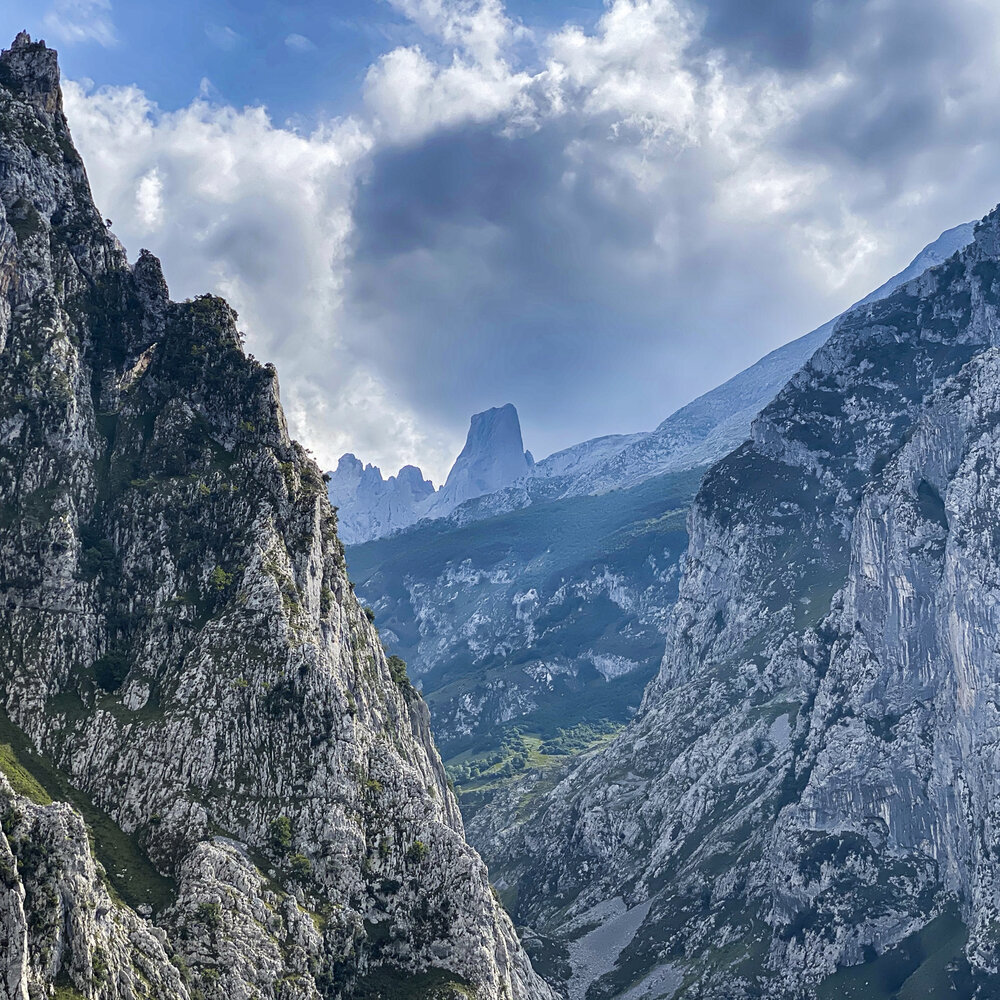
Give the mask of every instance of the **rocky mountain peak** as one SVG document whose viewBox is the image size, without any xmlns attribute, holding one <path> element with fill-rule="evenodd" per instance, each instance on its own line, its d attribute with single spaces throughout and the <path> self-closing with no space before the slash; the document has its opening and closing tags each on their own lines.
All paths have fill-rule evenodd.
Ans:
<svg viewBox="0 0 1000 1000">
<path fill-rule="evenodd" d="M 406 465 L 401 468 L 396 477 L 401 485 L 405 485 L 417 499 L 423 499 L 433 494 L 434 490 L 433 483 L 429 480 L 424 479 L 422 471 L 418 466 Z"/>
<path fill-rule="evenodd" d="M 518 414 L 513 404 L 508 403 L 473 415 L 464 448 L 456 460 L 434 506 L 450 510 L 467 500 L 501 489 L 528 473 L 532 464 L 524 448 Z"/>
<path fill-rule="evenodd" d="M 345 453 L 338 461 L 337 469 L 335 470 L 336 474 L 340 474 L 355 473 L 359 476 L 364 467 L 363 463 L 352 453 Z"/>
<path fill-rule="evenodd" d="M 458 460 L 474 460 L 484 454 L 500 454 L 511 451 L 523 455 L 523 445 L 518 413 L 515 406 L 509 402 L 499 407 L 493 407 L 472 416 L 465 446 Z"/>
<path fill-rule="evenodd" d="M 335 471 L 329 473 L 329 498 L 339 510 L 342 538 L 349 544 L 362 543 L 410 526 L 420 519 L 445 517 L 466 501 L 503 489 L 530 473 L 535 464 L 531 453 L 524 450 L 518 412 L 512 403 L 473 414 L 464 447 L 455 462 L 444 485 L 436 491 L 417 466 L 403 466 L 395 476 L 385 480 L 377 466 L 364 464 L 352 454 L 342 456 Z"/>
<path fill-rule="evenodd" d="M 331 503 L 338 508 L 341 538 L 348 543 L 359 542 L 413 524 L 434 494 L 434 486 L 429 480 L 425 480 L 420 469 L 411 465 L 403 466 L 396 475 L 384 480 L 379 466 L 364 463 L 350 452 L 341 457 L 335 470 L 328 473 L 328 493 Z"/>
<path fill-rule="evenodd" d="M 134 266 L 133 271 L 139 286 L 148 301 L 169 301 L 169 292 L 159 259 L 147 249 L 143 248 Z"/>
<path fill-rule="evenodd" d="M 56 51 L 48 48 L 43 40 L 33 42 L 27 31 L 22 31 L 16 36 L 11 48 L 0 53 L 0 84 L 19 93 L 34 106 L 50 114 L 62 110 L 62 100 L 58 62 Z"/>
<path fill-rule="evenodd" d="M 463 839 L 462 821 L 429 732 L 428 712 L 399 661 L 388 662 L 375 627 L 355 597 L 320 470 L 287 434 L 275 370 L 243 354 L 235 311 L 214 294 L 172 303 L 157 258 L 144 251 L 132 267 L 96 209 L 60 108 L 56 54 L 23 35 L 0 59 L 0 687 L 0 887 L 1 997 L 47 996 L 58 990 L 90 1000 L 340 999 L 376 983 L 385 993 L 424 997 L 444 982 L 488 1000 L 549 1000 L 490 889 L 486 867 Z"/>
</svg>

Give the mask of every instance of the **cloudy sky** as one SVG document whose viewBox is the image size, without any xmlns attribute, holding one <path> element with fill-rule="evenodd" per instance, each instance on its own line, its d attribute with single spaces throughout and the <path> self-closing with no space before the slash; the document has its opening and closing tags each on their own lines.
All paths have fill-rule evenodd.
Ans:
<svg viewBox="0 0 1000 1000">
<path fill-rule="evenodd" d="M 598 434 L 650 429 L 676 407 L 831 316 L 893 274 L 942 230 L 985 213 L 1000 199 L 1000 6 L 992 0 L 708 0 L 350 0 L 4 0 L 0 31 L 9 40 L 22 26 L 61 50 L 69 122 L 88 165 L 98 203 L 133 256 L 144 246 L 161 256 L 175 299 L 214 289 L 234 302 L 255 355 L 277 363 L 292 429 L 329 466 L 347 449 L 391 472 L 411 461 L 440 481 L 461 445 L 471 412 L 511 400 L 519 407 L 527 445 L 539 456 Z"/>
</svg>

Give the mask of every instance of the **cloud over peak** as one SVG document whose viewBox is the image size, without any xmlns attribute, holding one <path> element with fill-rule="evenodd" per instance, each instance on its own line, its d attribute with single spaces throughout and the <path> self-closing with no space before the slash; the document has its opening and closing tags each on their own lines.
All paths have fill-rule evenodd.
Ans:
<svg viewBox="0 0 1000 1000">
<path fill-rule="evenodd" d="M 249 330 L 251 349 L 279 364 L 293 428 L 329 462 L 349 450 L 390 470 L 413 462 L 440 479 L 460 443 L 468 415 L 503 397 L 517 400 L 530 442 L 544 452 L 599 433 L 652 427 L 677 406 L 875 287 L 940 230 L 986 211 L 997 199 L 1000 12 L 972 0 L 846 0 L 844 4 L 718 0 L 612 0 L 594 24 L 539 28 L 510 15 L 499 0 L 391 0 L 411 27 L 406 40 L 375 58 L 364 77 L 360 111 L 305 132 L 273 123 L 260 107 L 237 110 L 203 99 L 164 115 L 137 89 L 67 90 L 71 124 L 87 159 L 99 201 L 128 245 L 158 247 L 176 292 L 190 295 L 210 285 L 232 298 Z M 286 36 L 286 48 L 309 52 L 306 36 Z"/>
</svg>

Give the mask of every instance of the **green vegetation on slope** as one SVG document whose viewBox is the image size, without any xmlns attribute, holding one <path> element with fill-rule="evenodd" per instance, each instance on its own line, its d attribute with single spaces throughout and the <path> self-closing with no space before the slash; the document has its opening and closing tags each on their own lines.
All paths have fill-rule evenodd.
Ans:
<svg viewBox="0 0 1000 1000">
<path fill-rule="evenodd" d="M 444 970 L 433 969 L 416 975 L 389 968 L 382 968 L 369 973 L 358 982 L 353 994 L 356 1000 L 476 1000 L 476 992 L 471 985 L 455 975 Z"/>
<path fill-rule="evenodd" d="M 662 630 L 666 610 L 676 597 L 677 563 L 686 546 L 685 516 L 704 470 L 662 475 L 628 490 L 537 503 L 524 509 L 459 526 L 448 520 L 424 522 L 400 534 L 349 548 L 348 561 L 357 592 L 372 605 L 387 648 L 407 661 L 431 708 L 437 742 L 451 758 L 472 748 L 481 733 L 513 721 L 549 740 L 581 723 L 626 722 L 636 708 L 646 683 L 657 670 L 664 646 Z M 596 664 L 621 663 L 621 675 L 609 681 Z M 476 719 L 461 706 L 475 704 Z"/>
<path fill-rule="evenodd" d="M 48 805 L 53 801 L 50 795 L 34 776 L 21 763 L 10 744 L 1 744 L 0 749 L 0 769 L 5 775 L 16 793 L 27 797 L 33 802 L 42 805 Z"/>
<path fill-rule="evenodd" d="M 887 952 L 861 965 L 841 969 L 818 987 L 817 1000 L 912 1000 L 949 997 L 953 1000 L 970 1000 L 974 996 L 990 996 L 995 994 L 976 993 L 971 971 L 963 951 L 968 936 L 966 928 L 954 910 L 949 910 Z"/>
<path fill-rule="evenodd" d="M 93 852 L 106 871 L 112 892 L 133 907 L 149 904 L 156 912 L 169 904 L 175 896 L 176 888 L 173 881 L 159 873 L 135 838 L 123 832 L 111 817 L 93 805 L 90 799 L 74 787 L 64 773 L 35 751 L 28 737 L 15 725 L 4 712 L 0 712 L 0 766 L 16 791 L 45 806 L 54 800 L 67 801 L 82 814 L 87 824 Z"/>
<path fill-rule="evenodd" d="M 465 817 L 470 818 L 500 790 L 529 771 L 541 771 L 542 781 L 533 786 L 533 794 L 538 794 L 548 789 L 557 780 L 562 768 L 572 756 L 597 749 L 611 741 L 622 728 L 622 724 L 601 720 L 594 724 L 582 723 L 567 730 L 560 729 L 555 737 L 544 738 L 527 724 L 512 725 L 502 728 L 499 733 L 482 735 L 474 745 L 445 761 L 447 772 L 455 788 Z"/>
</svg>

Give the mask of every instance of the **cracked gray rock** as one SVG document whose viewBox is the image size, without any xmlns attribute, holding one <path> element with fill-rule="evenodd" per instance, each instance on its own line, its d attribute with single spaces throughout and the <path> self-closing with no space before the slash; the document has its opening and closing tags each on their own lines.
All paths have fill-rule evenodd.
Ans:
<svg viewBox="0 0 1000 1000">
<path fill-rule="evenodd" d="M 1000 677 L 996 640 L 999 599 L 997 515 L 1000 485 L 1000 210 L 979 223 L 972 245 L 887 297 L 849 312 L 826 343 L 754 422 L 751 439 L 707 473 L 689 520 L 690 543 L 661 671 L 648 688 L 638 717 L 609 748 L 583 760 L 545 797 L 523 784 L 481 810 L 470 829 L 520 921 L 534 929 L 537 953 L 560 959 L 571 991 L 587 997 L 813 997 L 823 982 L 834 997 L 847 969 L 896 948 L 922 931 L 944 946 L 935 975 L 958 995 L 989 997 L 998 993 L 997 731 Z M 584 982 L 578 957 L 595 915 L 612 907 L 639 926 L 616 943 L 614 967 Z"/>
<path fill-rule="evenodd" d="M 65 776 L 85 816 L 105 816 L 93 839 L 97 857 L 117 846 L 149 864 L 149 885 L 111 864 L 109 893 L 89 849 L 81 814 L 66 804 L 41 805 L 0 785 L 5 882 L 1 896 L 6 997 L 46 997 L 54 986 L 88 998 L 333 998 L 388 977 L 416 996 L 466 987 L 484 1000 L 545 1000 L 552 994 L 534 973 L 490 887 L 485 865 L 465 841 L 459 813 L 431 739 L 426 708 L 405 677 L 391 672 L 376 632 L 354 597 L 320 471 L 286 431 L 275 370 L 244 355 L 234 311 L 214 296 L 173 304 L 155 257 L 144 250 L 133 268 L 96 209 L 62 112 L 55 53 L 22 34 L 0 58 L 0 696 L 4 725 Z"/>
</svg>

